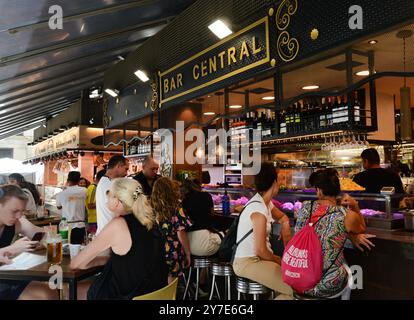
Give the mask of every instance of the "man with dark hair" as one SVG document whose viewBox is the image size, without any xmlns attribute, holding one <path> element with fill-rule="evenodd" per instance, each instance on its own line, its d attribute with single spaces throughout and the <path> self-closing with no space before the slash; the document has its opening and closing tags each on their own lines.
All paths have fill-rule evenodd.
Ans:
<svg viewBox="0 0 414 320">
<path fill-rule="evenodd" d="M 94 181 L 87 188 L 86 208 L 87 212 L 88 222 L 88 231 L 92 233 L 96 233 L 97 228 L 96 207 L 96 192 L 97 186 L 101 178 L 106 174 L 106 170 L 104 169 L 99 171 L 96 175 Z"/>
<path fill-rule="evenodd" d="M 376 149 L 372 148 L 364 150 L 361 154 L 362 162 L 364 171 L 357 174 L 353 179 L 356 183 L 365 188 L 367 193 L 379 193 L 383 187 L 394 187 L 396 193 L 404 194 L 402 182 L 399 176 L 394 172 L 388 169 L 381 168 L 380 163 L 380 157 Z"/>
<path fill-rule="evenodd" d="M 111 189 L 111 180 L 117 178 L 121 178 L 126 176 L 129 168 L 129 162 L 126 158 L 121 155 L 115 155 L 110 158 L 105 175 L 103 175 L 98 184 L 96 190 L 96 202 L 97 234 L 104 228 L 106 224 L 112 220 L 113 216 L 111 212 L 106 205 L 107 199 L 106 192 Z"/>
<path fill-rule="evenodd" d="M 82 244 L 86 234 L 85 223 L 86 218 L 85 207 L 85 202 L 87 194 L 87 190 L 85 188 L 78 185 L 81 177 L 80 172 L 76 171 L 72 171 L 68 173 L 67 184 L 67 188 L 56 195 L 56 202 L 57 208 L 62 210 L 62 216 L 70 223 L 72 228 L 70 241 L 74 244 Z"/>
<path fill-rule="evenodd" d="M 145 195 L 150 196 L 152 192 L 153 185 L 156 179 L 159 177 L 158 172 L 159 168 L 159 164 L 150 156 L 146 156 L 144 160 L 142 166 L 142 171 L 137 174 L 134 178 L 136 180 L 140 183 L 143 189 Z"/>
</svg>

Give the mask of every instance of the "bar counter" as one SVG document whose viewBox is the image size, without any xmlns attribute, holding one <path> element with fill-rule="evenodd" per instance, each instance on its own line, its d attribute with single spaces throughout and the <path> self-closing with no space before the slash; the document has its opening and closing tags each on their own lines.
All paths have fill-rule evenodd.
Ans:
<svg viewBox="0 0 414 320">
<path fill-rule="evenodd" d="M 405 229 L 391 230 L 386 230 L 374 228 L 367 228 L 367 233 L 376 235 L 372 242 L 376 245 L 371 251 L 363 253 L 356 249 L 345 248 L 345 254 L 346 260 L 350 266 L 355 265 L 361 266 L 363 271 L 363 289 L 356 289 L 352 291 L 351 299 L 365 300 L 366 299 L 414 299 L 414 232 L 403 230 Z"/>
</svg>

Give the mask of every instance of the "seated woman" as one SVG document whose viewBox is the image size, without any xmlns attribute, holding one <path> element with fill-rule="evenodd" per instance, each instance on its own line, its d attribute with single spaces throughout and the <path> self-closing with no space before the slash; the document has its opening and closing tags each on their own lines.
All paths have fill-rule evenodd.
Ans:
<svg viewBox="0 0 414 320">
<path fill-rule="evenodd" d="M 180 206 L 179 199 L 179 186 L 171 180 L 165 177 L 157 178 L 154 184 L 151 199 L 152 206 L 156 215 L 160 230 L 164 237 L 165 241 L 165 255 L 169 270 L 168 282 L 172 282 L 173 278 L 181 276 L 184 269 L 189 267 L 191 262 L 191 253 L 185 229 L 192 224 L 191 223 Z"/>
<path fill-rule="evenodd" d="M 0 186 L 0 263 L 11 263 L 13 258 L 21 253 L 34 251 L 39 245 L 39 241 L 30 241 L 37 232 L 44 232 L 44 229 L 36 226 L 31 223 L 24 217 L 27 201 L 27 196 L 20 187 L 13 185 Z M 5 300 L 28 299 L 32 300 L 41 299 L 58 299 L 57 292 L 49 289 L 47 283 L 23 281 L 5 280 L 0 280 L 0 300 Z M 24 236 L 13 243 L 12 242 L 16 234 L 20 234 Z"/>
<path fill-rule="evenodd" d="M 198 180 L 194 179 L 195 180 L 186 179 L 183 184 L 183 191 L 184 195 L 182 203 L 182 207 L 192 222 L 192 225 L 186 229 L 191 251 L 192 254 L 198 256 L 210 256 L 215 254 L 218 250 L 220 246 L 222 237 L 225 235 L 221 234 L 216 230 L 213 227 L 214 222 L 212 216 L 214 210 L 214 206 L 212 198 L 210 194 L 201 190 L 201 186 Z"/>
<path fill-rule="evenodd" d="M 282 281 L 281 266 L 281 258 L 273 253 L 269 239 L 273 219 L 278 220 L 281 225 L 281 235 L 282 239 L 285 244 L 290 240 L 291 236 L 289 220 L 287 216 L 275 207 L 271 201 L 274 196 L 278 193 L 279 188 L 277 180 L 277 173 L 276 169 L 272 163 L 262 163 L 260 171 L 255 177 L 256 194 L 246 205 L 244 210 L 240 215 L 237 233 L 237 241 L 239 241 L 252 230 L 254 231 L 240 242 L 236 250 L 233 268 L 236 275 L 255 281 L 279 293 L 278 299 L 292 299 L 293 292 L 291 288 Z"/>
<path fill-rule="evenodd" d="M 71 261 L 71 269 L 85 269 L 95 265 L 101 265 L 106 262 L 104 270 L 91 286 L 88 291 L 87 298 L 92 300 L 101 299 L 131 299 L 136 296 L 155 291 L 167 285 L 168 270 L 164 256 L 164 243 L 158 231 L 151 207 L 138 182 L 132 179 L 122 178 L 112 180 L 112 187 L 108 194 L 107 206 L 114 214 L 115 218 L 109 223 L 105 227 L 92 242 Z M 107 256 L 97 256 L 110 248 L 111 250 L 109 261 Z M 85 290 L 78 290 L 79 295 Z M 79 296 L 80 300 L 85 297 Z"/>
<path fill-rule="evenodd" d="M 349 233 L 358 234 L 365 232 L 365 223 L 363 218 L 359 211 L 358 204 L 354 199 L 347 195 L 342 198 L 342 204 L 349 206 L 350 210 L 348 210 L 342 206 L 338 206 L 336 198 L 340 192 L 340 183 L 336 170 L 328 169 L 318 171 L 312 175 L 311 185 L 315 187 L 317 191 L 317 201 L 305 201 L 302 207 L 299 211 L 295 228 L 295 232 L 300 231 L 308 222 L 317 223 L 315 226 L 315 231 L 319 238 L 323 254 L 323 276 L 319 283 L 313 288 L 304 292 L 306 296 L 321 297 L 329 297 L 337 294 L 342 291 L 347 284 L 348 276 L 347 272 L 344 266 L 346 263 L 343 252 L 344 245 Z"/>
<path fill-rule="evenodd" d="M 41 202 L 40 195 L 35 185 L 25 180 L 25 179 L 22 175 L 17 173 L 12 173 L 14 174 L 9 175 L 8 179 L 10 180 L 7 182 L 11 185 L 16 185 L 22 188 L 28 199 L 27 201 L 26 208 L 27 212 L 36 213 L 37 213 L 37 206 L 41 205 Z"/>
</svg>

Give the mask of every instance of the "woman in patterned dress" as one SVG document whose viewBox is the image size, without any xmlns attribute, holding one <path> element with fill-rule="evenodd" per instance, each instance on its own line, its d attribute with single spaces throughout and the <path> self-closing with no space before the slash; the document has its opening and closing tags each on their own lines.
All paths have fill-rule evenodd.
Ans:
<svg viewBox="0 0 414 320">
<path fill-rule="evenodd" d="M 183 269 L 188 268 L 191 262 L 191 256 L 189 242 L 185 230 L 189 226 L 191 226 L 191 221 L 188 219 L 180 205 L 180 196 L 179 187 L 177 183 L 165 177 L 161 177 L 156 180 L 151 197 L 151 202 L 156 215 L 160 230 L 165 239 L 165 247 L 166 261 L 169 268 L 169 284 L 174 278 L 183 275 Z"/>
<path fill-rule="evenodd" d="M 311 184 L 316 187 L 318 200 L 314 201 L 306 201 L 298 213 L 298 217 L 294 232 L 299 232 L 307 223 L 311 222 L 315 224 L 315 230 L 321 244 L 323 256 L 323 274 L 321 280 L 315 287 L 304 292 L 306 296 L 319 297 L 329 297 L 337 294 L 343 290 L 347 284 L 348 276 L 347 272 L 345 268 L 346 263 L 343 251 L 344 244 L 349 234 L 361 234 L 365 232 L 365 221 L 360 213 L 357 201 L 348 195 L 344 195 L 340 203 L 350 209 L 337 205 L 336 199 L 340 192 L 340 185 L 338 175 L 336 170 L 327 169 L 319 171 L 312 175 Z"/>
</svg>

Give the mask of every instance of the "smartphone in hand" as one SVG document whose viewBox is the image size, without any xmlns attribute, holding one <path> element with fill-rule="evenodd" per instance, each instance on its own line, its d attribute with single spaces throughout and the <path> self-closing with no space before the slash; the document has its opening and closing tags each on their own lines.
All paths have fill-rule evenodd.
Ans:
<svg viewBox="0 0 414 320">
<path fill-rule="evenodd" d="M 43 238 L 45 234 L 44 232 L 37 232 L 32 238 L 31 240 L 34 241 L 41 241 Z"/>
</svg>

